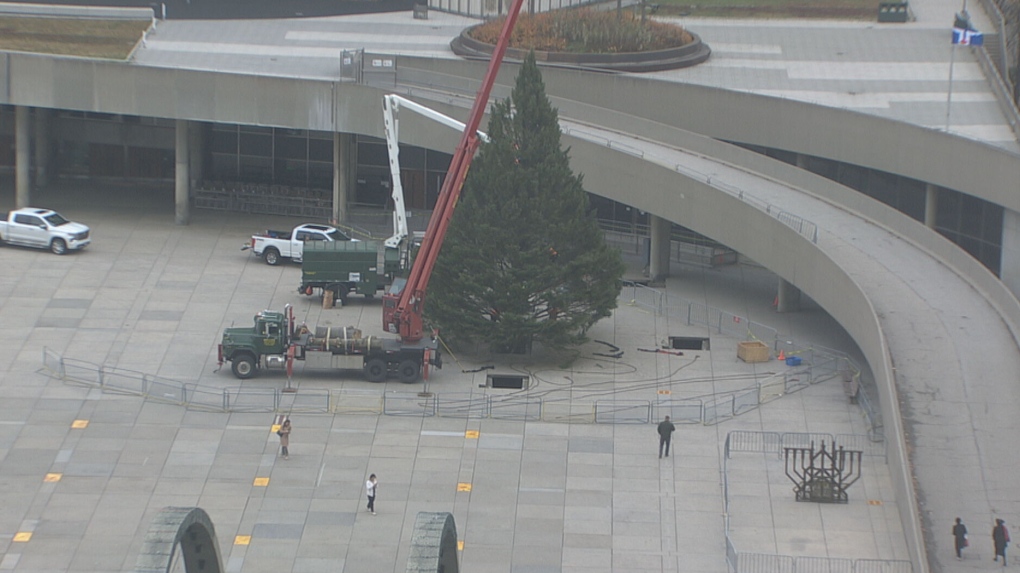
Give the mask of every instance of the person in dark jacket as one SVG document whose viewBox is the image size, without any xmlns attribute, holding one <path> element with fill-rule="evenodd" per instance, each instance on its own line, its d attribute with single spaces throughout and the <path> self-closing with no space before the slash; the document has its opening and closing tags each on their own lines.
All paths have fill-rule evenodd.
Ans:
<svg viewBox="0 0 1020 573">
<path fill-rule="evenodd" d="M 961 552 L 963 548 L 968 546 L 967 535 L 967 528 L 962 522 L 961 518 L 957 517 L 955 521 L 955 524 L 952 529 L 952 533 L 955 541 L 955 551 L 958 560 L 963 558 Z"/>
<path fill-rule="evenodd" d="M 669 453 L 671 438 L 672 433 L 675 431 L 675 426 L 670 420 L 670 416 L 665 416 L 664 420 L 658 426 L 657 430 L 660 437 L 659 448 L 659 458 L 663 458 L 663 451 L 665 448 L 665 456 L 668 457 Z"/>
<path fill-rule="evenodd" d="M 996 562 L 1001 555 L 1003 566 L 1006 566 L 1006 548 L 1010 540 L 1009 534 L 1003 519 L 996 519 L 996 524 L 992 531 L 992 537 L 994 545 L 995 555 L 994 559 Z"/>
</svg>

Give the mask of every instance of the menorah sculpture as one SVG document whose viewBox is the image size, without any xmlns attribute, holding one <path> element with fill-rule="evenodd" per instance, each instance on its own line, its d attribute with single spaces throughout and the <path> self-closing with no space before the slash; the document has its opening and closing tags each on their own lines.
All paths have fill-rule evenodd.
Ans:
<svg viewBox="0 0 1020 573">
<path fill-rule="evenodd" d="M 831 449 L 827 451 L 824 440 L 819 451 L 815 451 L 813 440 L 809 448 L 784 447 L 785 463 L 785 473 L 795 484 L 796 501 L 807 501 L 819 503 L 848 503 L 847 489 L 860 478 L 862 451 L 845 450 L 833 443 Z"/>
</svg>

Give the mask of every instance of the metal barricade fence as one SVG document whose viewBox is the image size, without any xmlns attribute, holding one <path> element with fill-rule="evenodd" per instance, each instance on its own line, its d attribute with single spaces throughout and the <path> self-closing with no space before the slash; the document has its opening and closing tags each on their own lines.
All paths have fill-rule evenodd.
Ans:
<svg viewBox="0 0 1020 573">
<path fill-rule="evenodd" d="M 331 411 L 340 414 L 370 414 L 377 415 L 384 413 L 384 397 L 383 393 L 376 391 L 341 389 L 331 393 Z"/>
<path fill-rule="evenodd" d="M 740 393 L 733 394 L 733 415 L 736 416 L 759 407 L 760 403 L 758 399 L 759 393 L 758 388 L 753 388 Z"/>
<path fill-rule="evenodd" d="M 781 374 L 771 376 L 758 383 L 758 400 L 760 404 L 764 404 L 781 397 L 787 393 L 786 380 L 786 376 Z"/>
<path fill-rule="evenodd" d="M 71 381 L 89 384 L 101 387 L 103 385 L 102 368 L 98 365 L 84 361 L 66 358 L 61 359 L 62 366 L 61 370 L 65 381 Z"/>
<path fill-rule="evenodd" d="M 213 389 L 195 384 L 184 384 L 184 391 L 185 398 L 184 403 L 187 409 L 199 411 L 218 412 L 228 412 L 225 392 L 218 389 Z"/>
<path fill-rule="evenodd" d="M 651 421 L 650 414 L 651 407 L 649 401 L 633 400 L 596 400 L 595 405 L 595 424 L 647 424 Z"/>
<path fill-rule="evenodd" d="M 912 565 L 909 561 L 895 560 L 882 560 L 860 559 L 855 561 L 854 566 L 854 573 L 912 573 L 913 570 Z"/>
<path fill-rule="evenodd" d="M 737 573 L 795 573 L 794 564 L 794 560 L 791 556 L 771 554 L 751 553 L 737 552 Z"/>
<path fill-rule="evenodd" d="M 569 401 L 543 401 L 541 420 L 548 422 L 575 423 L 594 423 L 595 419 L 594 404 L 590 403 L 576 403 Z"/>
<path fill-rule="evenodd" d="M 541 419 L 542 413 L 542 400 L 538 398 L 523 396 L 518 397 L 505 397 L 497 399 L 495 398 L 491 399 L 489 405 L 489 414 L 491 418 L 495 419 L 525 421 L 536 421 Z"/>
<path fill-rule="evenodd" d="M 383 413 L 387 415 L 404 416 L 413 416 L 430 417 L 436 415 L 436 400 L 434 394 L 422 393 L 423 394 L 400 392 L 385 392 L 383 399 Z"/>
<path fill-rule="evenodd" d="M 737 430 L 728 433 L 724 444 L 724 457 L 729 458 L 732 452 L 749 453 L 770 453 L 780 451 L 781 438 L 781 434 L 777 432 L 757 432 L 753 431 Z"/>
<path fill-rule="evenodd" d="M 145 391 L 145 397 L 159 402 L 180 405 L 186 404 L 187 396 L 185 385 L 177 381 L 158 377 L 143 375 Z"/>
<path fill-rule="evenodd" d="M 853 560 L 844 558 L 798 556 L 794 558 L 794 568 L 797 573 L 853 573 L 854 567 Z"/>
<path fill-rule="evenodd" d="M 66 376 L 63 365 L 62 357 L 56 353 L 47 348 L 43 348 L 43 367 L 54 376 L 60 379 L 64 379 Z"/>
<path fill-rule="evenodd" d="M 279 410 L 279 391 L 275 390 L 251 389 L 234 388 L 224 390 L 224 403 L 226 411 L 251 413 L 266 412 L 275 412 Z"/>
<path fill-rule="evenodd" d="M 330 412 L 330 390 L 315 390 L 307 389 L 299 392 L 281 392 L 278 397 L 278 409 L 286 412 L 311 414 L 316 413 L 326 414 Z"/>
<path fill-rule="evenodd" d="M 706 402 L 703 408 L 703 424 L 708 425 L 714 425 L 720 423 L 733 417 L 733 396 L 727 396 L 725 397 Z"/>
<path fill-rule="evenodd" d="M 660 400 L 652 404 L 652 420 L 662 420 L 666 415 L 670 416 L 672 422 L 676 424 L 701 424 L 703 420 L 703 402 L 700 400 Z"/>
<path fill-rule="evenodd" d="M 472 418 L 476 419 L 489 417 L 490 411 L 490 397 L 486 395 L 475 395 L 468 393 L 441 393 L 436 395 L 436 414 L 441 417 Z"/>
<path fill-rule="evenodd" d="M 128 394 L 143 395 L 147 395 L 147 381 L 144 373 L 130 370 L 111 367 L 100 367 L 101 378 L 104 391 L 111 392 L 119 392 Z"/>
</svg>

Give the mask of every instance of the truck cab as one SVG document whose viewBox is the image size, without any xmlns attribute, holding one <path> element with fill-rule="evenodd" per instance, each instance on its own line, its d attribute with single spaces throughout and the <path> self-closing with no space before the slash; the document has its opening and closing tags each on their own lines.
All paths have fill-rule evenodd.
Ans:
<svg viewBox="0 0 1020 573">
<path fill-rule="evenodd" d="M 244 379 L 251 378 L 262 365 L 264 357 L 275 365 L 282 364 L 289 343 L 290 331 L 290 321 L 287 312 L 265 311 L 258 312 L 254 317 L 252 327 L 233 327 L 225 330 L 219 348 L 220 362 L 230 361 L 232 371 L 237 378 Z"/>
</svg>

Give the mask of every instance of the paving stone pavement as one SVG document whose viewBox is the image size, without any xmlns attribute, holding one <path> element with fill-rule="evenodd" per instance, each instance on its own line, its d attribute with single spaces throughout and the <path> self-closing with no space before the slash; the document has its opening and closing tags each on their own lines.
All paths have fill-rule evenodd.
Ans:
<svg viewBox="0 0 1020 573">
<path fill-rule="evenodd" d="M 847 402 L 837 381 L 817 384 L 717 425 L 679 424 L 672 457 L 659 461 L 652 424 L 592 424 L 592 403 L 655 402 L 665 389 L 687 398 L 731 391 L 786 365 L 780 363 L 746 364 L 736 359 L 736 341 L 651 314 L 622 295 L 619 309 L 590 333 L 625 350 L 618 361 L 592 355 L 606 347 L 591 342 L 568 365 L 561 355 L 511 360 L 498 356 L 458 356 L 428 381 L 428 391 L 470 399 L 507 391 L 480 388 L 486 372 L 460 372 L 491 363 L 501 372 L 531 372 L 533 396 L 576 417 L 574 423 L 446 416 L 393 416 L 370 413 L 294 414 L 290 460 L 279 458 L 273 412 L 204 412 L 56 380 L 41 371 L 43 347 L 72 358 L 218 389 L 239 387 L 227 369 L 216 370 L 216 346 L 224 326 L 247 324 L 256 310 L 292 304 L 309 323 L 355 326 L 381 335 L 379 301 L 354 300 L 344 309 L 322 310 L 317 300 L 296 294 L 298 266 L 269 267 L 239 250 L 247 235 L 260 228 L 293 226 L 294 219 L 197 211 L 189 227 L 173 225 L 172 189 L 82 188 L 39 191 L 35 199 L 93 227 L 93 246 L 65 257 L 14 247 L 0 248 L 0 365 L 0 571 L 131 571 L 151 518 L 164 506 L 199 506 L 210 512 L 228 572 L 403 571 L 412 527 L 418 511 L 451 511 L 457 520 L 463 570 L 470 572 L 726 571 L 725 516 L 740 551 L 823 557 L 902 559 L 906 554 L 888 474 L 880 457 L 866 457 L 866 469 L 847 506 L 797 504 L 777 459 L 734 453 L 728 472 L 733 504 L 724 516 L 722 443 L 732 430 L 861 434 L 867 431 L 860 409 Z M 778 316 L 769 307 L 774 278 L 758 267 L 744 265 L 724 269 L 678 268 L 667 286 L 671 294 L 754 317 L 794 339 L 856 352 L 840 329 L 810 302 L 803 314 Z M 293 379 L 299 395 L 324 389 L 380 399 L 382 390 L 412 397 L 423 388 L 298 372 Z M 670 335 L 711 337 L 712 350 L 673 355 L 640 352 Z M 378 516 L 365 512 L 363 484 L 368 473 L 379 474 Z M 244 384 L 250 388 L 280 389 L 287 381 L 283 372 L 271 372 Z M 10 185 L 0 188 L 0 206 L 10 208 Z"/>
</svg>

